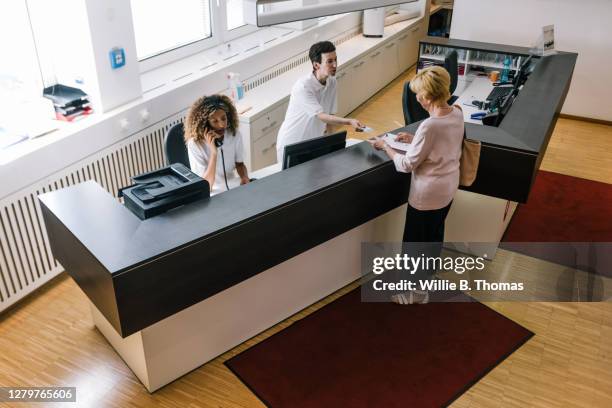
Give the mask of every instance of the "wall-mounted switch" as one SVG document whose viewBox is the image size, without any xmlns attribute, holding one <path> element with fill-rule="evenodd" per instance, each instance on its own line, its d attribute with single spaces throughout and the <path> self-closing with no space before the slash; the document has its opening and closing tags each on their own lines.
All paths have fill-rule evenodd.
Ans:
<svg viewBox="0 0 612 408">
<path fill-rule="evenodd" d="M 109 55 L 112 69 L 117 69 L 125 65 L 125 53 L 123 48 L 118 47 L 114 47 L 109 51 Z"/>
</svg>

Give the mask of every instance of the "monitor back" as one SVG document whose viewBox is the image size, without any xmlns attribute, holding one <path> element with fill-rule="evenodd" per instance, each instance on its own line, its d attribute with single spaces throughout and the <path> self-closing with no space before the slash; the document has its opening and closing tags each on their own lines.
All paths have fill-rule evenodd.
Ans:
<svg viewBox="0 0 612 408">
<path fill-rule="evenodd" d="M 328 136 L 324 136 L 288 145 L 284 147 L 283 163 L 282 168 L 286 169 L 335 151 L 345 149 L 347 131 L 343 131 Z"/>
</svg>

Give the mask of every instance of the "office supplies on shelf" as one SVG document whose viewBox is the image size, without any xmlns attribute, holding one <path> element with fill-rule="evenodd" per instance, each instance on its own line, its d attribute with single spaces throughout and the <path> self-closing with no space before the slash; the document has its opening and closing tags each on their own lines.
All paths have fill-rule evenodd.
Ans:
<svg viewBox="0 0 612 408">
<path fill-rule="evenodd" d="M 87 95 L 80 89 L 60 84 L 56 84 L 44 89 L 43 94 L 44 97 L 53 101 L 56 114 L 56 119 L 70 122 L 76 119 L 91 113 L 92 109 Z"/>
</svg>

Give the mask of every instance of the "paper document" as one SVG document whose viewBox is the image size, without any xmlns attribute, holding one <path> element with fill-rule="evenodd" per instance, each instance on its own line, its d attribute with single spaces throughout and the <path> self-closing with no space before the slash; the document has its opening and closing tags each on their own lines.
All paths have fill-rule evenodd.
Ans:
<svg viewBox="0 0 612 408">
<path fill-rule="evenodd" d="M 394 140 L 397 136 L 397 135 L 393 133 L 386 133 L 385 135 L 380 138 L 383 140 L 392 148 L 399 151 L 405 152 L 409 149 L 410 145 L 410 143 L 398 142 Z"/>
</svg>

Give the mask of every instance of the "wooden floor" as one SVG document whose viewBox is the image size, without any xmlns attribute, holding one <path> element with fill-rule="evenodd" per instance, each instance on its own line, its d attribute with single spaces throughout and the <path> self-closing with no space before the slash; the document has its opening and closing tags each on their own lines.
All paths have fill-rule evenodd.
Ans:
<svg viewBox="0 0 612 408">
<path fill-rule="evenodd" d="M 264 405 L 222 364 L 225 360 L 266 338 L 350 290 L 352 285 L 312 306 L 183 377 L 153 394 L 149 394 L 97 330 L 92 325 L 85 296 L 70 278 L 63 274 L 0 317 L 0 386 L 77 386 L 78 406 L 105 407 L 259 407 Z M 475 385 L 454 403 L 454 407 L 612 407 L 612 303 L 560 303 L 488 302 L 489 306 L 536 333 L 533 338 Z M 541 168 L 548 170 L 612 184 L 612 127 L 560 118 Z M 400 104 L 402 83 L 414 73 L 408 71 L 351 114 L 379 132 L 399 127 L 404 122 Z M 521 263 L 532 269 L 544 268 L 544 261 L 499 250 L 496 260 Z M 75 406 L 75 404 L 58 404 L 58 406 Z"/>
</svg>

